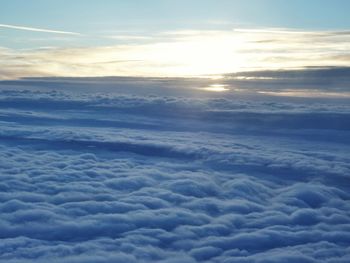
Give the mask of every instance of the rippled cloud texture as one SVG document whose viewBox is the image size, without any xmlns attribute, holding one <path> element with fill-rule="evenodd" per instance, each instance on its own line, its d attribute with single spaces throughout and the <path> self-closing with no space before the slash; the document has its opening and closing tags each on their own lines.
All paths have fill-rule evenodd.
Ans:
<svg viewBox="0 0 350 263">
<path fill-rule="evenodd" d="M 350 196 L 349 182 L 350 106 L 348 100 L 341 98 L 288 98 L 232 89 L 224 94 L 189 88 L 204 86 L 205 80 L 115 78 L 93 79 L 35 79 L 0 83 L 0 262 L 215 262 L 219 263 L 240 262 L 306 262 L 346 263 L 350 256 Z"/>
</svg>

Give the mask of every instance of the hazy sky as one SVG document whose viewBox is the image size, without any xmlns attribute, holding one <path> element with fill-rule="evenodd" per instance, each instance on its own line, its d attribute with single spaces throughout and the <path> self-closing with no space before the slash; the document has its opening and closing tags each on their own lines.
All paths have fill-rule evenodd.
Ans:
<svg viewBox="0 0 350 263">
<path fill-rule="evenodd" d="M 3 69 L 0 73 L 0 78 L 11 78 L 15 76 L 78 75 L 155 75 L 160 76 L 177 75 L 217 74 L 248 69 L 315 66 L 345 66 L 349 64 L 349 41 L 350 17 L 347 12 L 350 8 L 350 0 L 248 0 L 244 1 L 226 0 L 194 0 L 190 1 L 150 0 L 121 1 L 113 0 L 36 0 L 29 1 L 17 0 L 2 0 L 0 4 L 0 62 Z"/>
</svg>

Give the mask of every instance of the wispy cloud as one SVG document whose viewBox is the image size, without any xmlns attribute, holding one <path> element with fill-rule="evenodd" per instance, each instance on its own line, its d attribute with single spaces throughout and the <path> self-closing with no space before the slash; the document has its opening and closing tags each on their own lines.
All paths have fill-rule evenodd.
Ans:
<svg viewBox="0 0 350 263">
<path fill-rule="evenodd" d="M 316 32 L 310 31 L 304 31 L 290 30 L 282 29 L 276 28 L 278 29 L 272 28 L 270 29 L 234 29 L 235 32 L 246 33 L 256 33 L 279 34 L 318 34 L 322 33 L 317 31 Z"/>
<path fill-rule="evenodd" d="M 68 47 L 64 48 L 41 48 L 29 50 L 0 49 L 0 78 L 5 78 L 39 76 L 134 76 L 177 76 L 220 75 L 234 72 L 258 70 L 268 70 L 311 67 L 326 67 L 330 66 L 345 67 L 350 66 L 348 43 L 350 39 L 350 35 L 333 31 L 321 31 L 299 32 L 287 29 L 276 30 L 267 28 L 268 29 L 248 30 L 197 31 L 193 30 L 166 32 L 146 41 L 142 38 L 135 38 L 129 43 L 121 42 L 106 46 L 88 46 L 77 48 Z"/>
<path fill-rule="evenodd" d="M 81 35 L 80 33 L 65 31 L 53 30 L 40 28 L 21 26 L 4 24 L 0 24 L 0 28 L 5 28 L 19 30 L 30 31 L 48 33 L 58 34 L 73 35 Z"/>
<path fill-rule="evenodd" d="M 234 29 L 235 32 L 240 33 L 254 33 L 258 34 L 283 35 L 290 35 L 290 34 L 294 35 L 315 36 L 335 36 L 340 35 L 338 36 L 350 35 L 350 31 L 346 30 L 338 31 L 306 31 L 294 30 L 279 28 L 256 29 L 252 29 L 246 28 L 244 29 Z"/>
</svg>

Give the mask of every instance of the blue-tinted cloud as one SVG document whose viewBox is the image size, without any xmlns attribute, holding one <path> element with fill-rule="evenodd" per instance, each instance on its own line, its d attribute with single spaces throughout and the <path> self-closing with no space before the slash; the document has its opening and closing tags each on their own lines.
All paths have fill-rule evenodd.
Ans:
<svg viewBox="0 0 350 263">
<path fill-rule="evenodd" d="M 350 112 L 348 102 L 340 99 L 312 99 L 288 101 L 264 95 L 234 97 L 170 88 L 185 83 L 178 80 L 150 80 L 130 79 L 82 80 L 38 79 L 2 83 L 0 95 L 0 261 L 10 262 L 260 262 L 347 262 L 350 254 L 349 159 L 349 128 L 347 124 Z M 168 96 L 159 95 L 164 87 L 167 82 Z M 144 88 L 133 89 L 135 82 Z M 93 90 L 99 82 L 99 91 Z"/>
</svg>

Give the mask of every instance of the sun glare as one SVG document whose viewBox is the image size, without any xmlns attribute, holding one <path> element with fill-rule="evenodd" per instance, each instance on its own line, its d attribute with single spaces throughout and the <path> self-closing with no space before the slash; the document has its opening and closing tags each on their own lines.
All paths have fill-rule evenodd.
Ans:
<svg viewBox="0 0 350 263">
<path fill-rule="evenodd" d="M 241 67 L 246 65 L 242 56 L 239 52 L 243 45 L 241 39 L 237 36 L 231 34 L 217 33 L 207 33 L 207 35 L 191 36 L 187 36 L 174 42 L 169 42 L 159 43 L 145 47 L 143 55 L 145 61 L 147 61 L 154 65 L 161 65 L 158 71 L 162 72 L 164 75 L 177 76 L 187 76 L 216 75 L 240 71 Z"/>
</svg>

